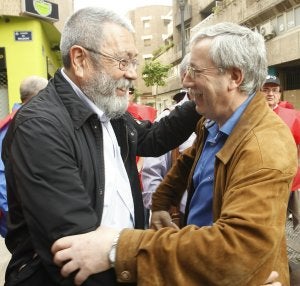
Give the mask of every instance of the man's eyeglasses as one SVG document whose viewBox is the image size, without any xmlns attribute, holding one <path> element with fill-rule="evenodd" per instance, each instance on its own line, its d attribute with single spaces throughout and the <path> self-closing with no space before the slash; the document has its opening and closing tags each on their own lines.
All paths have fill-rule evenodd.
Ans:
<svg viewBox="0 0 300 286">
<path fill-rule="evenodd" d="M 135 69 L 137 68 L 138 64 L 138 63 L 137 59 L 126 60 L 126 59 L 114 57 L 114 56 L 100 52 L 90 48 L 84 47 L 83 46 L 81 47 L 93 53 L 99 54 L 100 55 L 109 59 L 112 59 L 118 62 L 119 64 L 118 68 L 122 71 L 127 71 L 130 65 Z"/>
<path fill-rule="evenodd" d="M 280 92 L 279 88 L 277 87 L 273 88 L 263 88 L 262 91 L 263 92 L 267 94 L 270 94 L 271 92 L 275 94 Z"/>
<path fill-rule="evenodd" d="M 203 73 L 206 71 L 212 70 L 216 69 L 220 71 L 218 72 L 223 72 L 224 70 L 223 68 L 219 67 L 213 67 L 199 68 L 195 68 L 191 66 L 187 66 L 187 72 L 191 77 L 191 78 L 195 79 L 197 75 L 205 74 Z"/>
</svg>

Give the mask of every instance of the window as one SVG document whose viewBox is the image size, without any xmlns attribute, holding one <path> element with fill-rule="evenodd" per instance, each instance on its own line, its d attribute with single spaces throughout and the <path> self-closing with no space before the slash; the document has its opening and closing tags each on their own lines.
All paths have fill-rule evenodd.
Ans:
<svg viewBox="0 0 300 286">
<path fill-rule="evenodd" d="M 284 32 L 285 30 L 285 26 L 284 15 L 281 15 L 277 17 L 278 30 L 279 34 Z"/>
<path fill-rule="evenodd" d="M 145 20 L 144 22 L 143 20 L 143 25 L 144 29 L 149 28 L 150 28 L 150 20 Z"/>
<path fill-rule="evenodd" d="M 300 6 L 296 8 L 295 11 L 295 24 L 296 26 L 300 25 Z"/>
<path fill-rule="evenodd" d="M 151 39 L 144 39 L 144 47 L 152 46 L 151 45 Z"/>
<path fill-rule="evenodd" d="M 291 10 L 287 12 L 286 15 L 287 29 L 290 29 L 294 27 L 295 26 L 294 15 L 294 10 Z"/>
<path fill-rule="evenodd" d="M 141 38 L 143 41 L 145 47 L 150 46 L 151 46 L 151 41 L 153 37 L 152 35 L 144 35 L 146 36 L 142 36 Z"/>
<path fill-rule="evenodd" d="M 190 40 L 190 34 L 191 28 L 190 27 L 186 27 L 185 30 L 185 41 L 188 43 Z"/>
<path fill-rule="evenodd" d="M 150 61 L 153 57 L 153 55 L 151 54 L 145 54 L 144 53 L 143 58 L 145 61 L 145 62 Z"/>
<path fill-rule="evenodd" d="M 143 16 L 145 17 L 141 17 L 142 24 L 144 29 L 146 29 L 150 28 L 150 22 L 152 18 L 152 16 Z"/>
</svg>

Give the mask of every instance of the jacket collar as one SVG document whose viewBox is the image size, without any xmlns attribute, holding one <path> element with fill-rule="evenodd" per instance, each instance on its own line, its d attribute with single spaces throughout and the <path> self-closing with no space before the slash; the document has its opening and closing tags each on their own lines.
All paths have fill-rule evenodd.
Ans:
<svg viewBox="0 0 300 286">
<path fill-rule="evenodd" d="M 225 164 L 229 161 L 238 146 L 244 139 L 253 129 L 264 118 L 267 113 L 271 111 L 267 105 L 264 97 L 262 93 L 258 92 L 253 98 L 247 107 L 237 123 L 231 134 L 226 141 L 222 149 L 218 152 L 216 156 Z"/>
<path fill-rule="evenodd" d="M 77 129 L 81 127 L 87 119 L 93 115 L 96 117 L 96 114 L 80 99 L 71 86 L 63 76 L 59 70 L 55 73 L 53 81 L 56 91 L 58 95 L 61 99 L 68 112 L 74 123 L 75 128 Z"/>
</svg>

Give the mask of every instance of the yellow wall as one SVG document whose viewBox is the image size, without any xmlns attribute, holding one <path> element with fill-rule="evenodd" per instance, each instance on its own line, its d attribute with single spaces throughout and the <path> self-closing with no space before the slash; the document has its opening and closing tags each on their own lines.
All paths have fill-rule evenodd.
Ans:
<svg viewBox="0 0 300 286">
<path fill-rule="evenodd" d="M 51 45 L 49 41 L 42 25 L 41 20 L 32 18 L 18 17 L 5 17 L 6 21 L 2 18 L 0 24 L 0 47 L 5 47 L 8 85 L 9 112 L 15 102 L 20 102 L 19 93 L 19 86 L 21 81 L 26 77 L 32 75 L 38 75 L 47 78 L 47 56 L 50 62 L 54 65 L 55 69 L 59 67 L 59 61 L 57 55 L 51 49 Z M 32 41 L 15 41 L 14 31 L 32 31 Z M 53 74 L 53 68 L 50 71 L 51 77 Z"/>
</svg>

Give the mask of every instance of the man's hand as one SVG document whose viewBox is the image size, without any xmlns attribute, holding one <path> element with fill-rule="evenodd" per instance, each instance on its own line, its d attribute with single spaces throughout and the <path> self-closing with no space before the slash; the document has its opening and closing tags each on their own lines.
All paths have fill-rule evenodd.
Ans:
<svg viewBox="0 0 300 286">
<path fill-rule="evenodd" d="M 102 272 L 109 269 L 110 265 L 108 259 L 108 254 L 111 248 L 114 239 L 119 232 L 119 230 L 103 227 L 99 227 L 97 230 L 84 234 L 69 236 L 58 239 L 52 246 L 51 250 L 54 256 L 54 263 L 61 267 L 61 275 L 66 277 L 73 272 L 78 270 L 78 271 L 75 277 L 75 285 L 81 285 L 90 275 L 98 272 Z"/>
<path fill-rule="evenodd" d="M 281 286 L 283 285 L 279 282 L 274 281 L 277 279 L 278 279 L 279 275 L 276 271 L 272 271 L 270 275 L 267 280 L 266 280 L 264 285 L 275 286 Z"/>
<path fill-rule="evenodd" d="M 176 224 L 172 222 L 172 219 L 169 213 L 170 212 L 164 211 L 154 211 L 156 212 L 152 212 L 151 218 L 150 227 L 155 230 L 158 230 L 164 227 L 172 227 L 176 229 L 179 229 L 177 225 Z"/>
</svg>

